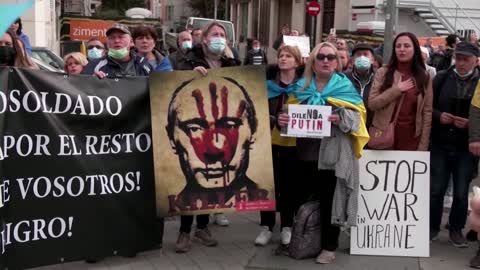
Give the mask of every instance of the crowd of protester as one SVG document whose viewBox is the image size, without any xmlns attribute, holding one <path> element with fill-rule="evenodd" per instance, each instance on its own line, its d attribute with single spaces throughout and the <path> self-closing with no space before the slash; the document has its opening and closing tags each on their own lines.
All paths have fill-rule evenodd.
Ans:
<svg viewBox="0 0 480 270">
<path fill-rule="evenodd" d="M 470 182 L 476 175 L 480 150 L 480 109 L 470 105 L 480 78 L 478 38 L 473 34 L 463 41 L 456 35 L 446 36 L 446 45 L 433 46 L 430 38 L 422 48 L 415 34 L 406 32 L 398 34 L 394 39 L 391 58 L 382 65 L 383 44 L 376 49 L 363 40 L 350 47 L 346 40 L 329 34 L 325 42 L 315 45 L 308 58 L 302 57 L 299 48 L 283 44 L 283 35 L 299 36 L 299 31 L 283 26 L 279 37 L 273 44 L 276 54 L 275 64 L 268 64 L 267 55 L 259 40 L 253 40 L 251 50 L 247 51 L 243 61 L 243 65 L 267 65 L 266 72 L 277 210 L 280 214 L 280 249 L 285 249 L 291 241 L 293 220 L 297 209 L 308 200 L 314 198 L 319 199 L 322 213 L 320 253 L 315 261 L 322 264 L 334 263 L 341 225 L 351 221 L 343 220 L 336 225 L 331 217 L 338 218 L 333 206 L 337 204 L 334 194 L 339 187 L 336 179 L 346 167 L 358 170 L 358 159 L 355 136 L 347 136 L 362 128 L 388 129 L 393 122 L 394 144 L 382 149 L 372 139 L 364 148 L 415 151 L 431 151 L 430 240 L 437 241 L 440 229 L 444 205 L 444 197 L 451 182 L 453 200 L 448 219 L 449 240 L 453 246 L 461 248 L 469 246 L 463 231 L 468 215 L 468 196 Z M 141 26 L 132 30 L 121 24 L 115 24 L 106 31 L 106 44 L 95 38 L 86 41 L 87 55 L 75 52 L 66 55 L 64 71 L 69 75 L 84 74 L 102 78 L 125 76 L 147 76 L 153 71 L 194 70 L 206 76 L 210 69 L 242 65 L 237 52 L 229 46 L 227 32 L 220 23 L 211 23 L 203 29 L 193 29 L 179 33 L 176 52 L 166 56 L 156 49 L 157 32 L 151 27 Z M 282 128 L 288 124 L 287 103 L 333 106 L 335 112 L 328 119 L 332 124 L 332 139 L 295 139 L 281 136 Z M 0 65 L 34 69 L 39 69 L 30 57 L 31 49 L 28 38 L 22 31 L 20 18 L 0 39 Z M 175 251 L 181 253 L 190 251 L 192 225 L 196 218 L 196 228 L 193 236 L 205 246 L 216 246 L 218 242 L 208 228 L 209 215 L 181 216 Z M 252 240 L 257 246 L 265 246 L 271 241 L 276 221 L 276 211 L 261 211 L 258 236 Z M 324 162 L 330 159 L 329 144 L 340 143 L 350 155 L 342 155 L 334 165 Z M 214 216 L 216 224 L 227 226 L 230 222 L 222 213 Z M 480 268 L 480 250 L 470 263 L 471 267 Z M 343 106 L 332 101 L 339 100 L 349 105 Z M 320 99 L 316 92 L 322 92 Z"/>
</svg>

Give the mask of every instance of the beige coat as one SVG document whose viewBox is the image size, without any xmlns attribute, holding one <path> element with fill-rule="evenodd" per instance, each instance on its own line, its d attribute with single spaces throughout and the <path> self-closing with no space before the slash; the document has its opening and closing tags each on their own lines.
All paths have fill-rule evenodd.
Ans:
<svg viewBox="0 0 480 270">
<path fill-rule="evenodd" d="M 400 89 L 397 85 L 401 78 L 401 73 L 395 70 L 393 86 L 387 89 L 382 93 L 380 92 L 380 88 L 383 83 L 387 68 L 383 67 L 376 72 L 373 84 L 370 92 L 368 106 L 370 110 L 374 112 L 374 116 L 372 121 L 372 125 L 383 130 L 387 128 L 392 118 L 397 100 L 401 97 L 402 93 Z M 420 140 L 418 148 L 419 151 L 426 151 L 428 150 L 431 127 L 433 95 L 432 90 L 432 80 L 430 77 L 424 96 L 420 94 L 417 98 L 417 110 L 416 117 L 415 136 L 420 136 Z"/>
</svg>

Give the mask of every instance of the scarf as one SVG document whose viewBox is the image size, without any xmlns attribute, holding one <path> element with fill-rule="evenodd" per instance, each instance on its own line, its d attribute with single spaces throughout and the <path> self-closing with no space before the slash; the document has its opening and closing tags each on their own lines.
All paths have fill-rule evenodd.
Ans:
<svg viewBox="0 0 480 270">
<path fill-rule="evenodd" d="M 329 98 L 334 98 L 357 105 L 363 103 L 363 100 L 349 79 L 343 74 L 334 73 L 329 80 L 322 92 L 318 92 L 315 83 L 315 77 L 312 77 L 309 86 L 303 90 L 305 83 L 305 78 L 298 80 L 293 86 L 293 94 L 300 104 L 304 104 L 313 105 L 325 105 Z"/>
<path fill-rule="evenodd" d="M 363 149 L 368 142 L 369 136 L 366 126 L 366 109 L 363 102 L 363 98 L 359 94 L 349 79 L 343 74 L 334 73 L 326 85 L 321 93 L 317 91 L 314 77 L 311 79 L 310 84 L 307 88 L 303 89 L 305 82 L 304 77 L 293 85 L 293 94 L 289 100 L 290 104 L 324 105 L 328 103 L 334 106 L 354 110 L 360 113 L 360 122 L 357 130 L 351 132 L 350 136 L 352 140 L 355 154 L 357 158 L 361 158 Z"/>
<path fill-rule="evenodd" d="M 281 95 L 285 93 L 285 94 L 290 95 L 294 89 L 292 87 L 284 88 L 281 87 L 273 81 L 271 80 L 267 80 L 267 89 L 268 99 L 274 98 Z"/>
</svg>

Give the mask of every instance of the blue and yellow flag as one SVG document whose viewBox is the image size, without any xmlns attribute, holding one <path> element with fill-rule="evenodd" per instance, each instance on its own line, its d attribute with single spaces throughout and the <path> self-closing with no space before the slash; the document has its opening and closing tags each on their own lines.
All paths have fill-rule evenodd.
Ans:
<svg viewBox="0 0 480 270">
<path fill-rule="evenodd" d="M 32 7 L 33 3 L 31 0 L 27 0 L 20 4 L 0 4 L 0 36 L 4 36 L 3 35 L 15 21 L 17 19 L 24 13 L 29 9 Z"/>
<path fill-rule="evenodd" d="M 479 80 L 476 87 L 473 98 L 472 97 L 471 105 L 475 106 L 476 108 L 480 109 L 480 80 Z"/>
<path fill-rule="evenodd" d="M 322 91 L 323 92 L 318 92 L 315 85 L 315 79 L 313 76 L 308 87 L 304 87 L 305 83 L 305 79 L 302 79 L 296 82 L 292 87 L 294 87 L 293 93 L 289 99 L 289 104 L 325 105 L 327 103 L 337 107 L 343 107 L 354 110 L 360 113 L 360 123 L 357 131 L 350 134 L 354 147 L 354 151 L 358 159 L 362 156 L 363 149 L 369 140 L 369 135 L 366 126 L 366 122 L 367 114 L 363 99 L 358 93 L 349 79 L 343 74 L 334 73 Z"/>
</svg>

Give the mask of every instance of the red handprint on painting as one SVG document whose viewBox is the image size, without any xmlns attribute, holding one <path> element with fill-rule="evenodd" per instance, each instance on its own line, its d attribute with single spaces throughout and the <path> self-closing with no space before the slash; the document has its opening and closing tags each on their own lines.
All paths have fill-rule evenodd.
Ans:
<svg viewBox="0 0 480 270">
<path fill-rule="evenodd" d="M 240 177 L 244 177 L 248 166 L 248 153 L 256 127 L 256 121 L 253 104 L 245 90 L 235 82 L 224 78 L 198 85 L 193 82 L 177 94 L 169 109 L 169 113 L 175 116 L 176 126 L 171 126 L 171 139 L 179 156 L 182 169 L 189 178 L 193 178 L 195 183 L 205 188 L 219 188 L 228 187 Z"/>
</svg>

